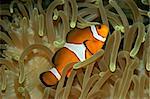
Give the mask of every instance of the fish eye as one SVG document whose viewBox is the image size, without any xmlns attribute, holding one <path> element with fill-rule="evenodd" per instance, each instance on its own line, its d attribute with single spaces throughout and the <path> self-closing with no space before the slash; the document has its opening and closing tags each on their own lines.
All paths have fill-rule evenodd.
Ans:
<svg viewBox="0 0 150 99">
<path fill-rule="evenodd" d="M 101 30 L 101 24 L 100 24 L 97 26 L 99 30 L 100 28 Z"/>
</svg>

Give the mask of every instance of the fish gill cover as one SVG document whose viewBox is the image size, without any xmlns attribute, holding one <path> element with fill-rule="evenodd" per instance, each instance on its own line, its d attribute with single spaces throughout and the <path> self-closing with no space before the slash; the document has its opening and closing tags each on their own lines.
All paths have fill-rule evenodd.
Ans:
<svg viewBox="0 0 150 99">
<path fill-rule="evenodd" d="M 74 0 L 56 0 L 52 1 L 44 0 L 13 0 L 11 3 L 1 2 L 0 7 L 0 46 L 1 50 L 0 55 L 0 99 L 76 99 L 150 99 L 150 26 L 149 22 L 150 14 L 149 9 L 150 3 L 146 0 Z M 62 78 L 57 85 L 50 87 L 46 87 L 40 82 L 39 77 L 40 73 L 47 70 L 53 66 L 51 60 L 55 52 L 62 47 L 66 41 L 65 37 L 68 32 L 77 28 L 81 29 L 89 26 L 98 24 L 99 23 L 105 24 L 110 27 L 110 32 L 103 48 L 97 53 L 90 58 L 82 62 L 80 62 L 74 65 L 74 69 L 71 73 L 70 77 L 66 80 L 66 74 L 71 64 L 67 65 L 63 72 Z"/>
</svg>

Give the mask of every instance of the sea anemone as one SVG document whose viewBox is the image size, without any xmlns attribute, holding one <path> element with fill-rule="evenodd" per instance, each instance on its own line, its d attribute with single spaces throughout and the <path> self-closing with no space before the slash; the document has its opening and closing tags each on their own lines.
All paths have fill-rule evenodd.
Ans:
<svg viewBox="0 0 150 99">
<path fill-rule="evenodd" d="M 149 99 L 150 97 L 150 47 L 150 26 L 149 21 L 150 15 L 149 8 L 150 4 L 147 0 L 78 0 L 18 0 L 14 0 L 10 2 L 2 2 L 0 5 L 1 9 L 0 10 L 0 46 L 1 50 L 0 55 L 0 99 L 23 99 L 21 98 L 30 99 L 101 99 Z M 74 66 L 70 76 L 66 80 L 66 73 L 72 63 L 67 65 L 63 72 L 62 78 L 57 85 L 51 87 L 47 87 L 42 84 L 39 79 L 39 74 L 54 66 L 51 60 L 54 54 L 58 49 L 62 48 L 66 41 L 66 37 L 67 33 L 76 28 L 81 29 L 93 25 L 100 24 L 98 23 L 106 24 L 111 29 L 105 45 L 101 50 L 90 58 L 82 62 L 76 63 Z"/>
</svg>

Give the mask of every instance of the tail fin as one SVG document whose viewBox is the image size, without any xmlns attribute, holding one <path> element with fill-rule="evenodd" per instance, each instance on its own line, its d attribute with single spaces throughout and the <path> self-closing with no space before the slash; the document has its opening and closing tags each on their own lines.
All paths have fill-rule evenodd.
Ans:
<svg viewBox="0 0 150 99">
<path fill-rule="evenodd" d="M 56 83 L 60 80 L 61 76 L 55 68 L 53 68 L 49 71 L 43 72 L 44 73 L 40 74 L 40 79 L 43 84 L 48 87 L 52 86 L 56 84 L 58 84 Z"/>
</svg>

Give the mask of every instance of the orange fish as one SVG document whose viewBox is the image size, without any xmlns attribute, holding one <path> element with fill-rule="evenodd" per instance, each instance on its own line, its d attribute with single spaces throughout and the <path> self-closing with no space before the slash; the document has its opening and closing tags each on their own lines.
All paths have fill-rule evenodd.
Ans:
<svg viewBox="0 0 150 99">
<path fill-rule="evenodd" d="M 63 48 L 59 49 L 55 54 L 52 60 L 52 61 L 55 66 L 48 71 L 44 72 L 41 74 L 40 75 L 40 79 L 43 84 L 48 87 L 53 85 L 57 84 L 57 83 L 61 78 L 62 72 L 65 66 L 69 63 L 83 61 L 88 58 L 90 57 L 103 47 L 104 43 L 106 40 L 107 34 L 108 36 L 109 28 L 105 25 L 93 25 L 84 29 L 76 29 L 73 31 L 67 34 L 66 41 L 66 42 Z M 70 69 L 67 74 L 67 76 L 69 76 L 71 71 Z"/>
</svg>

